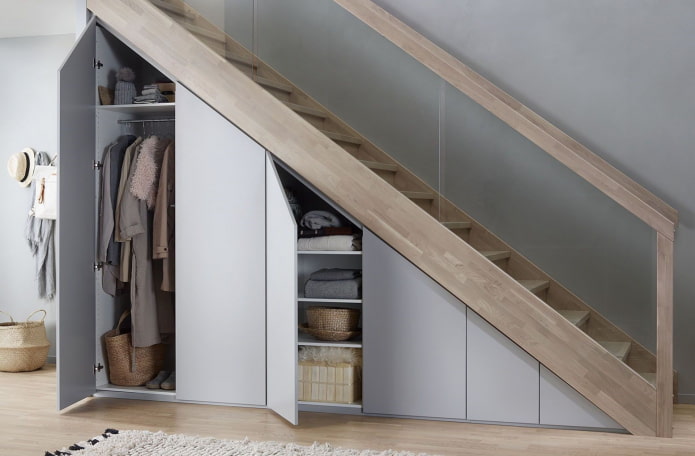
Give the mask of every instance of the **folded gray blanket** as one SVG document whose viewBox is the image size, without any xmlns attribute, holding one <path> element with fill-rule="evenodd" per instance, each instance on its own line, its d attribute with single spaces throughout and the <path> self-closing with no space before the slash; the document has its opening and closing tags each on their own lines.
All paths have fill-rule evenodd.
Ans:
<svg viewBox="0 0 695 456">
<path fill-rule="evenodd" d="M 323 281 L 327 281 L 348 280 L 357 278 L 361 277 L 362 273 L 361 269 L 347 269 L 334 268 L 330 269 L 324 269 L 318 270 L 312 273 L 309 278 L 311 280 Z"/>
<path fill-rule="evenodd" d="M 301 226 L 311 229 L 317 229 L 325 227 L 337 227 L 342 226 L 340 219 L 335 214 L 325 211 L 316 210 L 305 213 L 300 222 Z"/>
<path fill-rule="evenodd" d="M 361 295 L 361 287 L 362 281 L 361 277 L 349 280 L 335 280 L 331 281 L 313 280 L 308 280 L 305 285 L 305 297 L 310 298 L 341 299 L 360 299 Z"/>
</svg>

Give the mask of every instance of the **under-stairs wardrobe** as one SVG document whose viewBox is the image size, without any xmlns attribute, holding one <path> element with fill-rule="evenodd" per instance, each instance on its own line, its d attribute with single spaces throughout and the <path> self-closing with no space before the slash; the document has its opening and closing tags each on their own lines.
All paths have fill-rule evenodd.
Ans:
<svg viewBox="0 0 695 456">
<path fill-rule="evenodd" d="M 60 139 L 58 313 L 58 406 L 60 410 L 91 396 L 268 407 L 296 425 L 301 410 L 531 425 L 613 429 L 622 429 L 615 422 L 453 296 L 351 216 L 184 87 L 177 83 L 176 105 L 98 106 L 97 85 L 106 85 L 119 67 L 128 65 L 150 75 L 168 77 L 168 72 L 93 18 L 60 70 Z M 115 324 L 124 304 L 102 293 L 100 272 L 94 270 L 97 189 L 95 166 L 108 142 L 121 132 L 118 120 L 157 119 L 176 115 L 176 247 L 176 348 L 177 390 L 169 393 L 111 386 L 104 370 L 101 336 Z M 302 404 L 297 401 L 297 347 L 310 342 L 298 335 L 297 325 L 302 316 L 301 288 L 308 270 L 334 260 L 302 260 L 297 248 L 297 227 L 284 190 L 288 180 L 301 185 L 363 230 L 364 250 L 351 255 L 363 266 L 362 340 L 350 344 L 363 348 L 362 404 Z M 325 258 L 342 256 L 328 251 Z"/>
</svg>

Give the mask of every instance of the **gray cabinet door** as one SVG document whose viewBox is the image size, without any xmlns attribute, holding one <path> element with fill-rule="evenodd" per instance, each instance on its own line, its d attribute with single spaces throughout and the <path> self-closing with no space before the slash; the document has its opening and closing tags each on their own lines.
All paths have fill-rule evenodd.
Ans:
<svg viewBox="0 0 695 456">
<path fill-rule="evenodd" d="M 522 423 L 539 424 L 539 363 L 486 321 L 469 309 L 467 331 L 468 335 L 467 352 L 468 419 L 472 420 L 514 423 Z"/>
<path fill-rule="evenodd" d="M 62 409 L 93 394 L 95 390 L 95 378 L 92 370 L 96 358 L 95 341 L 95 276 L 93 265 L 96 257 L 95 192 L 95 173 L 92 164 L 95 146 L 95 72 L 93 66 L 95 55 L 95 20 L 92 18 L 59 70 L 59 143 L 58 178 L 59 194 L 56 232 L 57 262 L 57 392 L 58 408 Z"/>
<path fill-rule="evenodd" d="M 272 159 L 268 156 L 266 167 L 267 255 L 267 323 L 268 343 L 267 358 L 268 380 L 267 393 L 268 407 L 293 424 L 298 424 L 297 345 L 297 325 L 298 321 L 297 306 L 297 264 L 296 239 L 297 227 Z"/>
<path fill-rule="evenodd" d="M 363 238 L 363 409 L 365 413 L 456 419 L 466 419 L 466 307 L 394 250 L 366 229 Z"/>
<path fill-rule="evenodd" d="M 540 424 L 547 425 L 561 425 L 565 426 L 621 429 L 622 427 L 602 411 L 544 366 L 541 366 L 540 387 Z"/>
<path fill-rule="evenodd" d="M 176 331 L 177 398 L 183 400 L 255 405 L 261 406 L 266 404 L 265 237 L 265 152 L 261 147 L 180 84 L 177 88 L 176 132 Z"/>
</svg>

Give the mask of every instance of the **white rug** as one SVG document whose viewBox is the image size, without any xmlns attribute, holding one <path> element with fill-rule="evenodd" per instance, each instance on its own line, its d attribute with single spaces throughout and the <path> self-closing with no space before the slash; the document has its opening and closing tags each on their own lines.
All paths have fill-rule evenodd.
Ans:
<svg viewBox="0 0 695 456">
<path fill-rule="evenodd" d="M 310 446 L 303 446 L 291 443 L 253 441 L 246 439 L 241 441 L 225 440 L 177 434 L 169 435 L 162 432 L 136 431 L 117 431 L 109 429 L 102 435 L 54 452 L 46 452 L 44 456 L 190 456 L 282 456 L 286 455 L 297 456 L 416 456 L 415 453 L 388 450 L 382 451 L 347 449 L 316 443 Z M 418 456 L 428 456 L 422 453 Z"/>
</svg>

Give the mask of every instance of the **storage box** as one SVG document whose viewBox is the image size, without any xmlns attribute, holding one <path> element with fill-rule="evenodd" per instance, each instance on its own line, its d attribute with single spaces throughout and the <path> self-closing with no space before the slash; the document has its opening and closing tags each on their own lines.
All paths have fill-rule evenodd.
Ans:
<svg viewBox="0 0 695 456">
<path fill-rule="evenodd" d="M 299 361 L 299 401 L 342 403 L 351 404 L 361 400 L 361 366 L 346 363 L 330 364 L 321 362 L 305 361 Z"/>
</svg>

